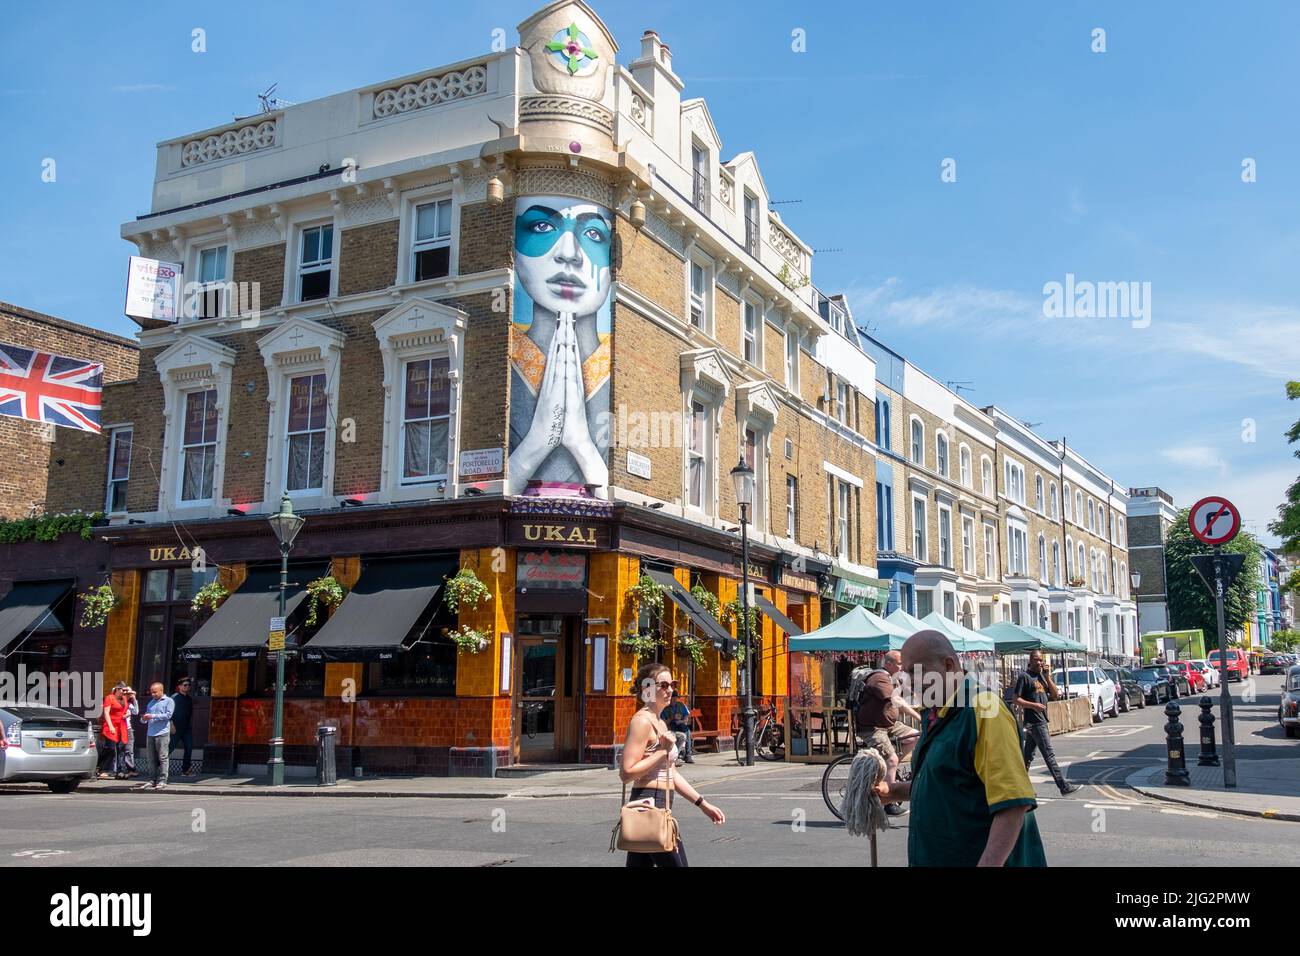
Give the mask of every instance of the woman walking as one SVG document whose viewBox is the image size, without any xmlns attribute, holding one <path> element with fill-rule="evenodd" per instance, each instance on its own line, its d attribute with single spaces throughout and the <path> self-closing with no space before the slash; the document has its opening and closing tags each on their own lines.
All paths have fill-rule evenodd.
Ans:
<svg viewBox="0 0 1300 956">
<path fill-rule="evenodd" d="M 718 826 L 726 822 L 724 812 L 706 801 L 687 781 L 673 770 L 678 754 L 676 737 L 659 716 L 672 701 L 673 683 L 670 668 L 658 662 L 641 666 L 634 687 L 642 706 L 631 718 L 622 754 L 620 776 L 623 782 L 631 784 L 631 800 L 653 799 L 656 807 L 670 808 L 669 795 L 674 792 L 697 807 Z M 626 866 L 631 867 L 688 867 L 681 837 L 672 852 L 628 853 Z"/>
</svg>

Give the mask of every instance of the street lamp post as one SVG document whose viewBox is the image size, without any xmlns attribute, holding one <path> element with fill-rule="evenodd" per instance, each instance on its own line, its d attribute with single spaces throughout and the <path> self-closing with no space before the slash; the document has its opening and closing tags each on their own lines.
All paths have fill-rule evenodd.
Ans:
<svg viewBox="0 0 1300 956">
<path fill-rule="evenodd" d="M 1142 664 L 1141 655 L 1140 609 L 1138 599 L 1138 595 L 1141 579 L 1141 573 L 1136 570 L 1130 570 L 1130 576 L 1131 592 L 1135 606 L 1135 651 L 1139 664 Z"/>
<path fill-rule="evenodd" d="M 745 707 L 743 715 L 745 723 L 746 741 L 746 766 L 754 766 L 755 728 L 756 713 L 753 704 L 753 649 L 751 639 L 749 608 L 748 542 L 747 531 L 749 508 L 754 499 L 755 483 L 754 471 L 742 456 L 738 464 L 731 472 L 740 513 L 740 525 L 742 540 L 742 629 L 745 651 Z"/>
<path fill-rule="evenodd" d="M 281 555 L 281 569 L 279 591 L 279 613 L 281 618 L 285 617 L 288 559 L 295 538 L 306 520 L 294 512 L 286 490 L 283 494 L 279 512 L 268 519 L 279 543 Z M 284 784 L 283 739 L 283 715 L 285 668 L 285 650 L 277 650 L 273 727 L 273 735 L 270 741 L 268 767 L 268 782 L 272 787 Z"/>
</svg>

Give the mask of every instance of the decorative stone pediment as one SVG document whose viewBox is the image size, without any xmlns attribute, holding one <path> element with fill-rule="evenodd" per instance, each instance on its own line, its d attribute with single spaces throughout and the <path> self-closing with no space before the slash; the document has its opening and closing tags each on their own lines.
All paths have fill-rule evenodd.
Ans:
<svg viewBox="0 0 1300 956">
<path fill-rule="evenodd" d="M 217 375 L 222 366 L 233 367 L 235 356 L 234 350 L 201 336 L 186 334 L 155 358 L 155 365 L 163 381 L 182 382 L 194 382 Z"/>
<path fill-rule="evenodd" d="M 447 305 L 421 298 L 414 298 L 405 302 L 376 321 L 372 326 L 386 360 L 386 378 L 389 371 L 387 359 L 396 351 L 446 348 L 452 357 L 452 368 L 459 366 L 460 339 L 467 327 L 467 314 Z"/>
<path fill-rule="evenodd" d="M 717 348 L 709 348 L 680 353 L 680 362 L 683 391 L 687 393 L 700 387 L 710 390 L 725 398 L 730 391 L 730 378 Z"/>
<path fill-rule="evenodd" d="M 770 426 L 775 425 L 778 417 L 779 402 L 770 383 L 763 381 L 745 383 L 736 387 L 736 394 L 738 419 L 742 422 L 755 418 L 764 421 Z"/>
<path fill-rule="evenodd" d="M 343 347 L 345 339 L 343 334 L 324 325 L 304 318 L 293 318 L 258 340 L 258 347 L 267 365 L 277 364 L 283 367 L 297 364 L 312 363 L 330 359 Z"/>
</svg>

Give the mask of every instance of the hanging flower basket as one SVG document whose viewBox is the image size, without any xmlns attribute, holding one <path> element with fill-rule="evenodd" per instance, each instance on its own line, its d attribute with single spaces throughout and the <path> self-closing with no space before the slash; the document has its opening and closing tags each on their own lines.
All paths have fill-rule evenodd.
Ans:
<svg viewBox="0 0 1300 956">
<path fill-rule="evenodd" d="M 344 589 L 333 576 L 324 576 L 307 583 L 306 592 L 308 596 L 308 611 L 303 623 L 304 628 L 316 625 L 319 605 L 323 604 L 332 610 L 338 607 L 345 597 Z"/>
<path fill-rule="evenodd" d="M 645 661 L 652 659 L 658 647 L 663 645 L 657 636 L 648 632 L 632 632 L 622 637 L 620 644 L 624 649 L 633 652 L 638 660 Z"/>
<path fill-rule="evenodd" d="M 109 584 L 103 584 L 91 588 L 79 595 L 82 605 L 80 624 L 82 628 L 95 628 L 103 625 L 112 611 L 119 605 L 119 599 Z"/>
<path fill-rule="evenodd" d="M 699 668 L 705 666 L 705 648 L 709 646 L 707 642 L 688 634 L 681 634 L 678 639 L 678 647 L 687 654 L 695 667 Z"/>
<path fill-rule="evenodd" d="M 716 620 L 720 618 L 721 610 L 721 604 L 719 598 L 699 584 L 695 584 L 691 589 L 691 594 L 700 605 Z"/>
<path fill-rule="evenodd" d="M 483 632 L 467 625 L 463 625 L 456 629 L 450 629 L 446 632 L 448 637 L 457 645 L 458 653 L 476 654 L 486 649 L 491 643 L 490 637 Z"/>
<path fill-rule="evenodd" d="M 444 600 L 448 609 L 457 614 L 462 605 L 469 610 L 477 609 L 481 602 L 493 599 L 490 591 L 471 568 L 462 568 L 454 576 L 445 579 L 444 590 Z"/>
<path fill-rule="evenodd" d="M 198 613 L 206 608 L 210 612 L 214 612 L 224 599 L 228 596 L 229 592 L 220 582 L 215 580 L 199 589 L 192 599 L 191 608 L 194 613 Z"/>
<path fill-rule="evenodd" d="M 723 606 L 720 617 L 721 623 L 727 626 L 737 624 L 739 639 L 743 641 L 744 635 L 741 631 L 740 624 L 743 613 L 743 607 L 740 599 L 736 597 Z M 756 607 L 750 607 L 747 614 L 748 626 L 748 632 L 751 638 L 757 636 L 759 630 L 758 619 L 758 612 Z"/>
<path fill-rule="evenodd" d="M 627 598 L 631 601 L 636 611 L 647 610 L 655 614 L 661 613 L 663 609 L 664 595 L 665 588 L 647 574 L 642 574 L 637 583 L 629 588 L 626 593 Z"/>
</svg>

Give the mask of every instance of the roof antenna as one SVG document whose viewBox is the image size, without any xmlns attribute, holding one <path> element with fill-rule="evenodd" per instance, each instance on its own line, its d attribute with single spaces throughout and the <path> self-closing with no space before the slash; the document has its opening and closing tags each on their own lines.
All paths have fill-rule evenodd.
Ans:
<svg viewBox="0 0 1300 956">
<path fill-rule="evenodd" d="M 258 94 L 258 98 L 261 104 L 261 112 L 266 113 L 273 112 L 296 104 L 286 100 L 275 97 L 275 93 L 278 87 L 278 83 L 273 83 L 265 92 Z"/>
</svg>

